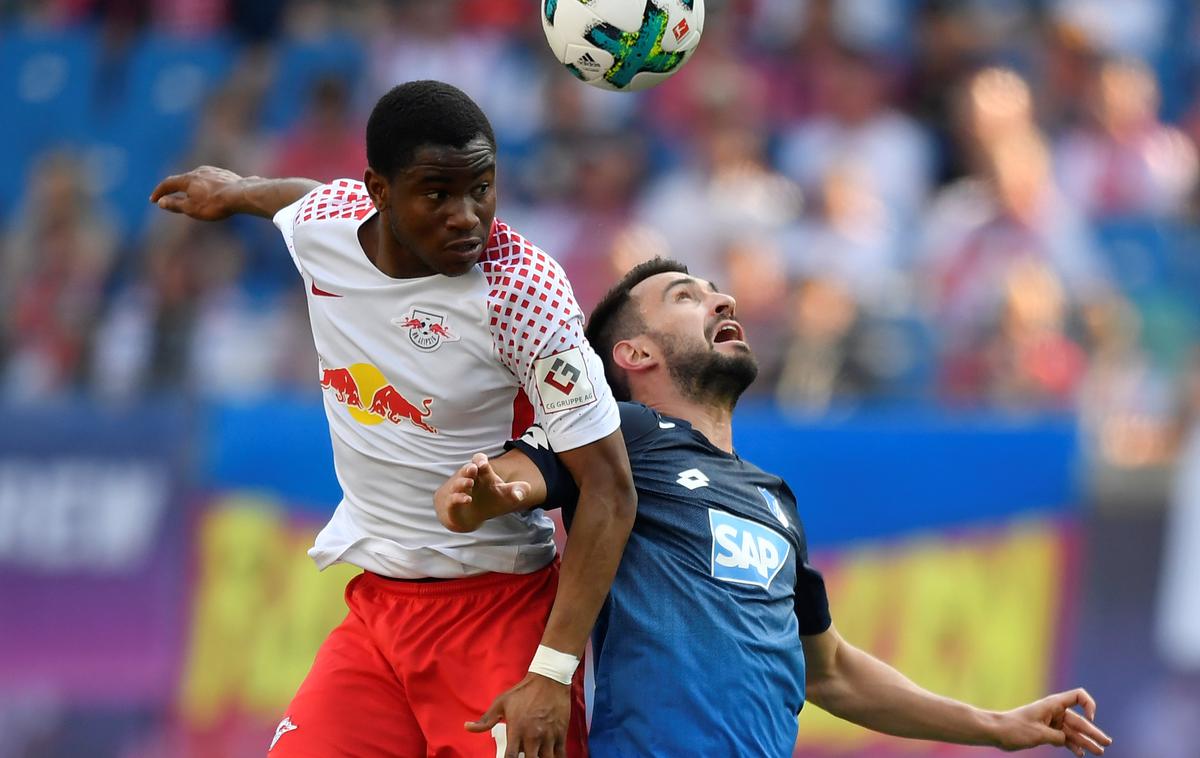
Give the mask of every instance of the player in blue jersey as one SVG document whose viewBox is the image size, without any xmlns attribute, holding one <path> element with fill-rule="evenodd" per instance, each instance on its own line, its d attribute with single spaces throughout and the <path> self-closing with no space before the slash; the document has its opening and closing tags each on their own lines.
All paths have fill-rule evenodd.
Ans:
<svg viewBox="0 0 1200 758">
<path fill-rule="evenodd" d="M 731 413 L 739 396 L 754 379 L 758 369 L 735 314 L 735 301 L 675 262 L 658 259 L 636 267 L 596 306 L 586 334 L 604 362 L 608 382 L 621 403 L 622 429 L 639 498 L 636 520 L 610 594 L 594 630 L 595 698 L 589 745 L 593 756 L 791 756 L 796 735 L 798 714 L 807 699 L 839 717 L 891 735 L 1017 750 L 1047 744 L 1068 747 L 1075 755 L 1102 754 L 1111 740 L 1093 724 L 1096 704 L 1083 689 L 1057 694 L 1008 712 L 988 712 L 927 692 L 884 663 L 847 643 L 832 626 L 823 579 L 807 562 L 806 540 L 795 497 L 785 482 L 737 456 L 732 445 Z M 543 504 L 561 505 L 569 523 L 577 493 L 569 471 L 558 461 L 540 429 L 534 427 L 497 459 L 478 455 L 440 488 L 434 500 L 443 523 L 456 531 L 471 531 L 490 517 Z M 490 712 L 467 728 L 490 729 L 497 717 Z"/>
</svg>

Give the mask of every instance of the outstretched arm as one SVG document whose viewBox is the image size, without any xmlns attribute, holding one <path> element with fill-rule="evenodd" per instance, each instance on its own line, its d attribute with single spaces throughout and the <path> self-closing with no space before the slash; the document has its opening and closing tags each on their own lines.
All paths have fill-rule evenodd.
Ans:
<svg viewBox="0 0 1200 758">
<path fill-rule="evenodd" d="M 226 169 L 210 166 L 201 166 L 186 173 L 169 176 L 156 186 L 149 200 L 165 210 L 183 214 L 196 219 L 210 221 L 221 220 L 236 214 L 246 214 L 272 218 L 278 211 L 299 199 L 321 184 L 313 180 L 300 178 L 270 179 L 255 177 L 243 177 Z"/>
<path fill-rule="evenodd" d="M 988 712 L 924 690 L 889 665 L 852 646 L 831 627 L 822 634 L 802 637 L 806 663 L 807 699 L 835 716 L 873 730 L 897 736 L 962 744 L 991 746 L 1011 751 L 1043 745 L 1064 746 L 1080 757 L 1089 752 L 1100 756 L 1112 740 L 1093 724 L 1096 704 L 1082 688 L 1054 695 L 1008 712 Z M 1083 707 L 1084 716 L 1071 709 L 1075 706 Z"/>
<path fill-rule="evenodd" d="M 540 470 L 529 457 L 519 450 L 511 450 L 491 460 L 484 453 L 479 453 L 457 471 L 435 492 L 434 502 L 438 517 L 442 524 L 454 532 L 473 532 L 489 519 L 542 505 L 547 497 L 546 483 Z"/>
</svg>

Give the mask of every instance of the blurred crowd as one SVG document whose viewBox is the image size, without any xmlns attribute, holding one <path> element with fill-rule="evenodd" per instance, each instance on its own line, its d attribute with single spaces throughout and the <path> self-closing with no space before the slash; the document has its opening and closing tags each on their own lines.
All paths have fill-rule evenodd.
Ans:
<svg viewBox="0 0 1200 758">
<path fill-rule="evenodd" d="M 44 142 L 24 162 L 16 188 L 0 196 L 0 397 L 23 403 L 86 392 L 120 401 L 178 389 L 216 398 L 317 391 L 303 293 L 273 228 L 261 221 L 198 224 L 153 210 L 145 200 L 158 175 L 208 162 L 245 174 L 362 177 L 364 117 L 378 95 L 399 81 L 432 77 L 459 85 L 479 101 L 496 125 L 501 155 L 500 215 L 564 263 L 586 310 L 629 265 L 659 253 L 679 258 L 735 295 L 763 369 L 756 394 L 800 414 L 869 406 L 934 405 L 1025 412 L 1078 412 L 1097 455 L 1119 466 L 1169 460 L 1187 416 L 1200 287 L 1197 174 L 1200 121 L 1200 16 L 1183 0 L 710 0 L 702 49 L 670 83 L 641 95 L 611 94 L 580 85 L 550 56 L 529 0 L 263 0 L 52 0 L 1 3 L 0 51 L 17 36 L 84 35 L 96 62 L 81 93 L 84 125 L 74 137 Z M 2 74 L 16 80 L 17 111 L 53 97 L 55 67 L 37 58 Z M 186 50 L 220 44 L 211 82 L 188 79 Z M 148 39 L 176 54 L 142 77 L 137 61 Z M 140 136 L 158 110 L 169 140 Z"/>
</svg>

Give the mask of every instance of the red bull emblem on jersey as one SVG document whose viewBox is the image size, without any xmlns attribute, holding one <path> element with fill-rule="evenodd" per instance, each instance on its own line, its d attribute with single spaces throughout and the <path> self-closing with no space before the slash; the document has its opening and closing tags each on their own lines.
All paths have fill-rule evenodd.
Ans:
<svg viewBox="0 0 1200 758">
<path fill-rule="evenodd" d="M 430 434 L 437 434 L 438 430 L 426 420 L 431 416 L 432 398 L 424 397 L 418 403 L 409 399 L 387 379 L 378 368 L 370 364 L 360 363 L 344 368 L 322 369 L 321 385 L 324 390 L 331 392 L 335 401 L 346 406 L 352 418 L 359 423 L 370 426 L 386 422 L 399 425 L 406 422 Z"/>
<path fill-rule="evenodd" d="M 431 352 L 437 349 L 443 342 L 454 342 L 460 339 L 445 322 L 445 316 L 418 308 L 414 308 L 405 317 L 393 320 L 393 324 L 407 331 L 412 344 L 424 352 Z"/>
</svg>

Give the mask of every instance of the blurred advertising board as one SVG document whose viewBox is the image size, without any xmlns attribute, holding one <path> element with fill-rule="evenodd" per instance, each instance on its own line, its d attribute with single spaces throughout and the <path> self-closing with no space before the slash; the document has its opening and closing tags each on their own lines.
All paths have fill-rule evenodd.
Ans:
<svg viewBox="0 0 1200 758">
<path fill-rule="evenodd" d="M 324 635 L 343 617 L 342 588 L 354 571 L 345 566 L 318 573 L 305 552 L 338 497 L 322 410 L 315 404 L 210 407 L 192 418 L 172 409 L 117 417 L 90 410 L 39 414 L 0 425 L 0 755 L 236 758 L 261 755 Z M 1010 707 L 1067 682 L 1078 566 L 1074 431 L 1069 420 L 950 419 L 919 414 L 888 419 L 791 422 L 751 409 L 739 417 L 737 442 L 741 455 L 787 478 L 797 495 L 816 564 L 826 572 L 836 623 L 846 639 L 892 662 L 923 686 L 990 707 Z M 943 748 L 879 739 L 808 707 L 801 716 L 797 756 L 956 755 Z"/>
</svg>

